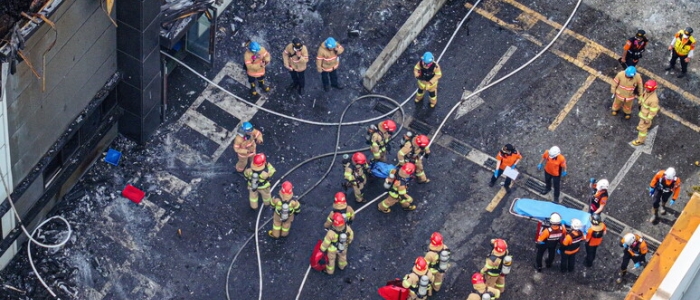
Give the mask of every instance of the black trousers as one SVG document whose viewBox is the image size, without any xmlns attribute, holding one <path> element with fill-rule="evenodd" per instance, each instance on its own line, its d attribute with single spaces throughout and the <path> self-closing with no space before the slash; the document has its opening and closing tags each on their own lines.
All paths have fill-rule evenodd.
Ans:
<svg viewBox="0 0 700 300">
<path fill-rule="evenodd" d="M 584 262 L 584 266 L 588 267 L 592 267 L 593 266 L 593 262 L 595 259 L 598 246 L 590 246 L 587 244 L 585 245 L 586 251 L 586 256 Z"/>
<path fill-rule="evenodd" d="M 512 179 L 506 176 L 503 177 L 505 177 L 504 184 L 504 188 L 508 189 L 509 188 L 512 181 Z M 499 177 L 497 177 L 492 175 L 490 184 L 492 185 L 496 182 L 503 172 L 503 170 L 499 170 Z"/>
<path fill-rule="evenodd" d="M 560 193 L 560 182 L 561 176 L 555 176 L 551 175 L 545 171 L 545 179 L 546 189 L 547 191 L 553 188 L 554 192 L 553 193 L 554 200 L 556 201 L 559 199 Z"/>
<path fill-rule="evenodd" d="M 671 50 L 672 54 L 671 60 L 670 60 L 669 64 L 672 69 L 675 65 L 676 60 L 680 58 L 681 70 L 682 68 L 682 73 L 686 73 L 687 71 L 688 62 L 685 61 L 685 58 L 687 58 L 687 55 L 683 56 L 679 55 L 675 50 Z"/>
<path fill-rule="evenodd" d="M 337 71 L 337 69 L 330 72 L 325 72 L 325 71 L 321 73 L 322 82 L 324 87 L 331 86 L 338 86 Z"/>
<path fill-rule="evenodd" d="M 548 252 L 548 257 L 545 263 L 548 268 L 551 267 L 555 257 L 557 245 L 557 243 L 551 243 L 551 245 L 549 244 L 537 244 L 536 265 L 538 269 L 543 267 L 542 266 L 542 262 L 543 258 L 545 252 Z"/>
<path fill-rule="evenodd" d="M 248 80 L 248 82 L 252 84 L 256 82 L 257 81 L 261 81 L 259 82 L 264 83 L 265 75 L 258 77 L 247 76 Z"/>
<path fill-rule="evenodd" d="M 297 87 L 304 88 L 305 86 L 305 71 L 289 71 L 289 73 L 292 79 L 293 84 Z"/>
<path fill-rule="evenodd" d="M 645 261 L 644 257 L 640 255 L 641 256 L 632 256 L 626 248 L 624 251 L 622 262 L 620 269 L 621 271 L 626 272 L 630 260 L 632 260 L 634 263 L 641 262 Z"/>
<path fill-rule="evenodd" d="M 668 191 L 670 192 L 663 192 L 662 190 L 656 189 L 653 195 L 653 208 L 658 209 L 660 205 L 660 203 L 666 204 L 669 199 L 673 193 L 674 192 Z"/>
<path fill-rule="evenodd" d="M 563 272 L 573 272 L 575 268 L 575 261 L 576 253 L 572 254 L 565 254 L 562 250 L 561 256 L 561 260 L 560 271 Z"/>
</svg>

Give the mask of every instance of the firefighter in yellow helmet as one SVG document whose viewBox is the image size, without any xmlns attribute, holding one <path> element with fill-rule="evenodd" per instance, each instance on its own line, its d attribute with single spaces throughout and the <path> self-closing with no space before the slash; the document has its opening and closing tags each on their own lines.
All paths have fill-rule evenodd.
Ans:
<svg viewBox="0 0 700 300">
<path fill-rule="evenodd" d="M 378 204 L 378 208 L 381 212 L 388 213 L 392 210 L 389 208 L 398 202 L 405 211 L 412 211 L 416 209 L 416 206 L 412 204 L 413 199 L 407 192 L 408 183 L 409 183 L 415 171 L 415 165 L 412 163 L 406 163 L 398 169 L 393 169 L 385 181 L 385 188 L 389 189 L 388 193 L 388 197 Z"/>
<path fill-rule="evenodd" d="M 270 87 L 265 85 L 265 70 L 267 65 L 271 62 L 271 58 L 267 50 L 258 43 L 253 41 L 247 43 L 247 49 L 244 56 L 245 65 L 249 83 L 251 84 L 250 91 L 253 96 L 257 96 L 258 94 L 256 87 L 256 81 L 259 83 L 261 88 L 266 92 L 270 91 Z"/>
<path fill-rule="evenodd" d="M 674 69 L 675 64 L 676 60 L 680 59 L 682 71 L 677 77 L 680 78 L 684 77 L 687 72 L 687 67 L 690 60 L 693 56 L 695 46 L 696 42 L 695 38 L 692 36 L 693 30 L 691 27 L 687 27 L 685 30 L 681 30 L 676 33 L 671 43 L 667 49 L 672 52 L 672 56 L 669 62 L 669 66 L 665 70 L 670 70 Z"/>
<path fill-rule="evenodd" d="M 633 140 L 631 145 L 638 146 L 644 144 L 647 137 L 648 130 L 651 127 L 653 118 L 658 114 L 660 108 L 659 104 L 659 100 L 655 91 L 657 87 L 657 84 L 655 80 L 648 80 L 644 85 L 643 93 L 638 98 L 640 109 L 638 115 L 640 119 L 639 123 L 636 129 L 639 131 L 637 139 Z"/>
<path fill-rule="evenodd" d="M 254 128 L 250 122 L 243 122 L 237 129 L 236 135 L 233 141 L 233 150 L 237 153 L 238 159 L 235 167 L 237 172 L 243 172 L 250 163 L 256 154 L 256 146 L 263 143 L 263 135 L 259 130 Z"/>
<path fill-rule="evenodd" d="M 264 153 L 258 153 L 253 157 L 253 162 L 249 168 L 244 171 L 244 177 L 247 179 L 248 183 L 250 207 L 255 210 L 258 208 L 258 201 L 260 195 L 265 206 L 269 206 L 272 199 L 270 188 L 271 188 L 270 178 L 275 174 L 276 170 L 271 164 L 267 162 L 266 157 Z"/>
<path fill-rule="evenodd" d="M 427 90 L 429 94 L 430 100 L 430 108 L 435 108 L 437 101 L 437 90 L 438 82 L 442 75 L 441 68 L 434 59 L 432 52 L 426 52 L 418 63 L 414 67 L 414 77 L 417 79 L 418 89 L 415 99 L 417 103 L 423 100 L 424 94 Z"/>
<path fill-rule="evenodd" d="M 390 145 L 389 144 L 392 134 L 396 131 L 397 127 L 396 123 L 393 120 L 389 119 L 384 121 L 379 122 L 377 126 L 372 125 L 368 130 L 369 136 L 370 150 L 373 156 L 372 160 L 386 161 L 386 154 L 389 150 Z"/>
<path fill-rule="evenodd" d="M 475 300 L 498 299 L 500 296 L 500 290 L 487 286 L 484 279 L 483 275 L 480 273 L 473 273 L 471 280 L 473 287 L 473 291 L 469 295 L 466 300 Z"/>
<path fill-rule="evenodd" d="M 430 154 L 430 150 L 428 146 L 430 142 L 429 138 L 425 135 L 420 134 L 405 142 L 403 146 L 398 153 L 398 165 L 400 166 L 407 162 L 415 163 L 416 171 L 415 175 L 418 183 L 426 183 L 430 181 L 425 174 L 423 163 L 423 157 L 427 158 Z"/>
<path fill-rule="evenodd" d="M 354 219 L 354 210 L 352 207 L 347 205 L 346 197 L 345 193 L 341 192 L 337 192 L 335 195 L 332 210 L 329 214 L 324 224 L 324 228 L 329 229 L 333 223 L 333 218 L 336 213 L 340 213 L 344 218 L 347 224 L 350 225 Z"/>
<path fill-rule="evenodd" d="M 502 293 L 505 287 L 505 277 L 510 271 L 510 267 L 512 263 L 512 257 L 508 255 L 507 244 L 504 239 L 492 239 L 491 244 L 493 248 L 490 254 L 486 258 L 484 267 L 481 270 L 481 274 L 486 275 L 486 283 L 489 287 L 497 289 Z"/>
<path fill-rule="evenodd" d="M 268 231 L 268 235 L 273 238 L 286 237 L 288 236 L 291 225 L 294 219 L 294 216 L 300 212 L 300 202 L 293 198 L 293 186 L 290 181 L 283 182 L 279 191 L 279 198 L 275 198 L 270 202 L 274 210 L 272 230 Z"/>
<path fill-rule="evenodd" d="M 450 250 L 443 242 L 443 236 L 438 232 L 434 232 L 431 236 L 428 250 L 424 257 L 428 264 L 434 279 L 432 282 L 432 290 L 428 292 L 430 296 L 432 291 L 436 292 L 438 292 L 441 288 L 445 273 L 448 267 L 448 263 L 450 255 Z"/>
<path fill-rule="evenodd" d="M 335 272 L 336 258 L 338 262 L 338 269 L 343 270 L 347 265 L 347 251 L 350 244 L 351 244 L 354 237 L 354 233 L 348 224 L 346 224 L 345 218 L 339 213 L 334 213 L 333 217 L 333 221 L 331 229 L 327 231 L 320 248 L 321 251 L 327 253 L 328 260 L 325 271 L 327 274 L 331 275 Z"/>
<path fill-rule="evenodd" d="M 432 273 L 428 269 L 428 264 L 422 255 L 415 260 L 411 273 L 407 274 L 403 277 L 402 286 L 410 291 L 409 300 L 422 300 L 427 299 L 428 293 L 432 288 L 430 284 L 434 279 Z"/>
<path fill-rule="evenodd" d="M 367 180 L 366 173 L 369 169 L 366 157 L 362 152 L 357 152 L 353 154 L 351 159 L 344 160 L 344 179 L 346 180 L 344 184 L 345 187 L 352 187 L 355 197 L 356 202 L 360 203 L 364 202 L 363 193 L 362 191 Z"/>
</svg>

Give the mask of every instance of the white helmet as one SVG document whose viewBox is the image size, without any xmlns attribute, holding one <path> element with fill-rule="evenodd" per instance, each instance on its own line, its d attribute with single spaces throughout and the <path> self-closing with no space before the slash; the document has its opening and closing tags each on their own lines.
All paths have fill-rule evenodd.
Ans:
<svg viewBox="0 0 700 300">
<path fill-rule="evenodd" d="M 558 146 L 554 146 L 549 149 L 549 156 L 550 158 L 554 158 L 560 154 L 561 152 L 560 148 Z"/>
<path fill-rule="evenodd" d="M 550 222 L 551 224 L 555 224 L 557 225 L 561 223 L 561 217 L 558 213 L 554 212 L 556 213 L 552 213 L 550 217 Z"/>
<path fill-rule="evenodd" d="M 578 219 L 575 218 L 571 220 L 571 225 L 572 229 L 576 230 L 580 230 L 583 229 L 583 225 L 581 221 Z"/>
<path fill-rule="evenodd" d="M 632 244 L 635 240 L 635 235 L 632 233 L 628 233 L 624 235 L 623 240 L 624 244 L 629 245 L 627 246 L 632 245 Z"/>
<path fill-rule="evenodd" d="M 671 180 L 675 178 L 676 174 L 676 172 L 675 168 L 671 167 L 670 167 L 665 170 L 664 175 L 665 179 Z"/>
<path fill-rule="evenodd" d="M 596 185 L 597 191 L 603 190 L 605 189 L 606 191 L 609 187 L 609 181 L 606 179 L 600 179 L 602 180 L 598 181 Z"/>
</svg>

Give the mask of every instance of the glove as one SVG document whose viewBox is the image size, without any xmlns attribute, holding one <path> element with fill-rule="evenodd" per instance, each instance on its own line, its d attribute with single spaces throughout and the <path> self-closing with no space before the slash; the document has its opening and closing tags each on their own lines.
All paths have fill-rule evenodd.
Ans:
<svg viewBox="0 0 700 300">
<path fill-rule="evenodd" d="M 538 164 L 537 168 L 538 170 L 542 170 L 544 166 L 541 162 L 540 164 Z"/>
<path fill-rule="evenodd" d="M 515 164 L 511 166 L 511 169 L 516 169 L 517 168 L 517 164 Z"/>
<path fill-rule="evenodd" d="M 649 195 L 652 196 L 653 196 L 655 189 L 651 187 L 649 189 Z"/>
<path fill-rule="evenodd" d="M 546 244 L 545 243 L 544 241 L 540 241 L 538 242 L 537 243 L 537 244 L 542 245 Z"/>
<path fill-rule="evenodd" d="M 500 174 L 500 170 L 499 169 L 495 169 L 497 170 L 494 170 L 494 177 L 497 178 L 498 178 Z"/>
<path fill-rule="evenodd" d="M 565 170 L 564 170 L 561 175 L 562 175 L 562 177 L 567 175 L 569 173 Z"/>
<path fill-rule="evenodd" d="M 670 200 L 670 203 L 668 204 L 673 205 L 675 204 L 675 200 Z"/>
<path fill-rule="evenodd" d="M 634 264 L 634 269 L 639 268 L 641 267 L 641 263 L 637 262 Z"/>
<path fill-rule="evenodd" d="M 556 252 L 557 254 L 561 254 L 561 253 L 560 249 L 557 249 Z"/>
</svg>

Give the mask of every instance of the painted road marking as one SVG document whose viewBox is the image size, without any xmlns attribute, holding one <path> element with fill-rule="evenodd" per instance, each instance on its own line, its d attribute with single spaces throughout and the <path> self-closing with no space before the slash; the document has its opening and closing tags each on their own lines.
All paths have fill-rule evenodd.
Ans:
<svg viewBox="0 0 700 300">
<path fill-rule="evenodd" d="M 455 120 L 460 118 L 468 113 L 477 107 L 484 103 L 484 101 L 478 94 L 466 99 L 472 92 L 470 91 L 464 91 L 462 98 L 462 102 L 458 108 L 455 114 Z M 518 48 L 514 46 L 510 46 L 505 53 L 477 87 L 476 90 L 479 90 L 490 83 L 506 62 L 507 62 L 517 49 Z"/>
<path fill-rule="evenodd" d="M 659 126 L 657 125 L 648 132 L 647 138 L 644 145 L 638 146 L 631 146 L 635 148 L 633 153 L 613 179 L 610 183 L 608 191 L 609 197 L 613 193 L 616 188 L 642 153 L 651 154 L 652 149 L 654 141 L 658 131 Z"/>
<path fill-rule="evenodd" d="M 550 131 L 554 131 L 562 122 L 576 104 L 583 94 L 591 85 L 597 77 L 593 75 L 589 75 L 583 84 L 570 99 L 569 101 L 563 109 L 548 128 Z"/>
<path fill-rule="evenodd" d="M 168 172 L 156 172 L 156 178 L 160 187 L 165 191 L 174 196 L 179 197 L 185 197 L 192 191 L 192 186 L 179 178 L 174 176 Z"/>
<path fill-rule="evenodd" d="M 188 110 L 182 116 L 185 120 L 185 125 L 200 133 L 201 134 L 220 145 L 225 142 L 232 133 L 223 128 L 219 126 L 213 121 L 194 110 Z"/>
<path fill-rule="evenodd" d="M 491 212 L 494 210 L 506 194 L 506 192 L 505 188 L 501 187 L 500 189 L 491 201 L 486 208 L 486 211 Z"/>
</svg>

